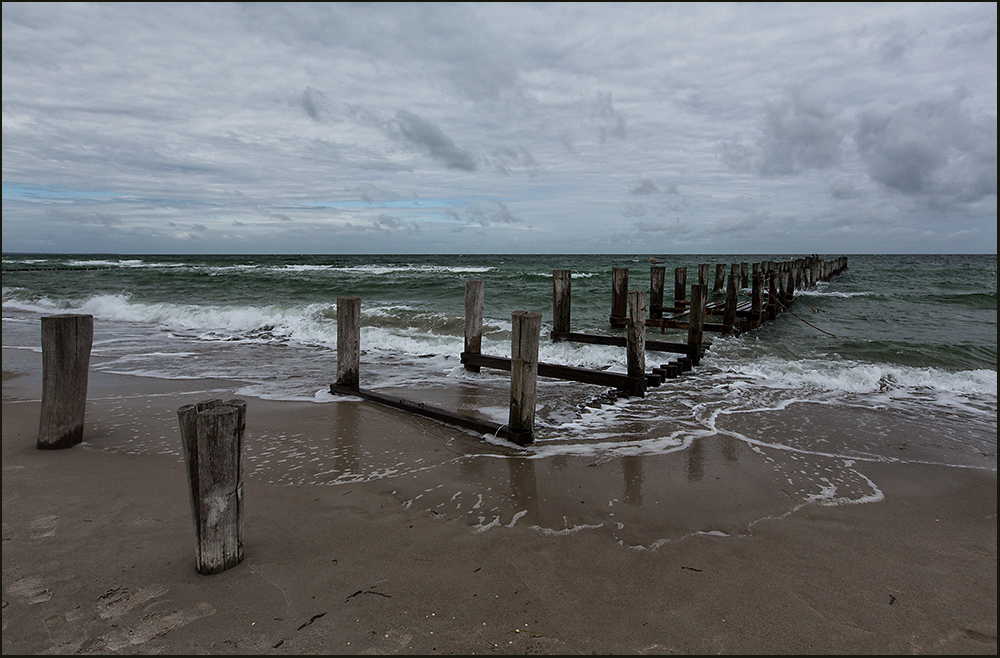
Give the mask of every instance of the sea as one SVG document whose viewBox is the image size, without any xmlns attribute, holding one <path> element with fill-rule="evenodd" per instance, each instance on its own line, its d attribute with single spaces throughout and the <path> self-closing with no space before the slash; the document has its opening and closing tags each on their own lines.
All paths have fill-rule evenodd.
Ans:
<svg viewBox="0 0 1000 658">
<path fill-rule="evenodd" d="M 550 340 L 554 270 L 571 270 L 572 332 L 622 336 L 624 329 L 611 326 L 612 267 L 629 268 L 629 289 L 649 289 L 651 256 L 666 268 L 665 302 L 673 300 L 673 268 L 687 267 L 689 285 L 701 265 L 793 260 L 813 254 L 598 255 L 98 255 L 4 254 L 2 262 L 4 370 L 12 358 L 40 353 L 40 317 L 50 314 L 91 313 L 96 324 L 90 371 L 164 380 L 230 380 L 239 395 L 324 405 L 344 404 L 345 399 L 329 392 L 336 377 L 337 297 L 361 297 L 361 386 L 503 423 L 508 421 L 509 373 L 499 371 L 468 372 L 462 365 L 465 281 L 485 282 L 483 355 L 510 356 L 511 313 L 524 309 L 542 313 L 541 362 L 625 373 L 625 348 Z M 755 330 L 728 336 L 706 332 L 710 344 L 698 367 L 637 397 L 620 397 L 602 386 L 539 378 L 534 443 L 520 448 L 490 435 L 464 437 L 460 458 L 514 457 L 540 464 L 576 459 L 596 464 L 639 458 L 691 459 L 714 439 L 765 463 L 782 460 L 783 488 L 799 501 L 838 504 L 879 501 L 881 487 L 857 465 L 907 463 L 996 472 L 997 434 L 997 257 L 993 255 L 847 255 L 847 269 L 810 289 L 798 290 L 790 309 Z M 273 436 L 257 444 L 256 471 L 278 483 L 339 485 L 362 480 L 398 478 L 413 471 L 400 457 L 371 455 L 351 469 L 275 467 L 278 455 L 323 463 L 305 437 Z M 137 441 L 128 449 L 180 455 L 179 441 L 173 436 Z M 646 338 L 684 343 L 684 331 L 648 328 Z M 681 355 L 647 351 L 647 368 L 670 363 Z M 480 528 L 517 521 L 517 509 L 506 518 L 481 516 Z"/>
</svg>

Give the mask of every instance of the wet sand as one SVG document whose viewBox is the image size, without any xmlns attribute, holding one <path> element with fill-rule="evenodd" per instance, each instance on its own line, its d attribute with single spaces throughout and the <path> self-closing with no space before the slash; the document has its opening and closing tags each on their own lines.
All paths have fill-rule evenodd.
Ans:
<svg viewBox="0 0 1000 658">
<path fill-rule="evenodd" d="M 669 455 L 602 459 L 566 456 L 527 461 L 500 445 L 483 450 L 481 437 L 369 403 L 348 400 L 327 404 L 248 399 L 245 561 L 222 575 L 200 576 L 194 570 L 194 535 L 175 413 L 182 404 L 237 396 L 234 382 L 169 381 L 92 374 L 84 445 L 61 451 L 37 451 L 39 372 L 21 366 L 31 358 L 4 350 L 3 447 L 3 653 L 20 653 L 931 653 L 996 654 L 997 472 L 916 464 L 865 464 L 857 467 L 885 496 L 878 502 L 832 506 L 809 504 L 744 444 L 720 436 Z"/>
</svg>

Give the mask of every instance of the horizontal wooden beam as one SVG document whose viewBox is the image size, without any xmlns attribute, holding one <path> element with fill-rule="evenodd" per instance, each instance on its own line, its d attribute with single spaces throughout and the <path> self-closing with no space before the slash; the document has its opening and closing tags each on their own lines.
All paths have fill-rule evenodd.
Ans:
<svg viewBox="0 0 1000 658">
<path fill-rule="evenodd" d="M 531 432 L 514 432 L 505 424 L 476 418 L 438 407 L 361 388 L 344 387 L 334 384 L 330 386 L 331 394 L 357 397 L 386 406 L 429 418 L 443 423 L 468 429 L 478 433 L 494 435 L 520 445 L 525 445 L 531 442 Z"/>
<path fill-rule="evenodd" d="M 625 374 L 553 364 L 538 363 L 538 376 L 590 384 L 613 387 L 627 393 L 637 390 L 631 377 Z M 461 361 L 463 365 L 471 365 L 509 371 L 511 367 L 509 358 L 466 353 L 461 353 Z M 649 382 L 650 385 L 656 385 L 660 382 L 658 377 L 655 382 Z"/>
<path fill-rule="evenodd" d="M 554 332 L 550 334 L 553 341 L 565 341 L 614 346 L 625 347 L 627 342 L 625 336 L 609 336 L 571 332 Z M 647 350 L 654 351 L 686 354 L 689 347 L 685 344 L 651 340 L 647 339 L 644 344 Z M 646 326 L 661 327 L 659 320 L 647 320 Z"/>
</svg>

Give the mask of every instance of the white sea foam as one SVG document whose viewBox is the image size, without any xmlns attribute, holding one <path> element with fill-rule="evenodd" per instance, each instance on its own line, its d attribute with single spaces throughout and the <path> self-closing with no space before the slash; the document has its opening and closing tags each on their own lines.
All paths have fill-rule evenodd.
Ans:
<svg viewBox="0 0 1000 658">
<path fill-rule="evenodd" d="M 348 274 L 370 276 L 429 274 L 438 274 L 447 273 L 451 274 L 478 273 L 484 273 L 494 271 L 495 267 L 487 266 L 448 266 L 397 264 L 389 265 L 372 264 L 368 265 L 342 266 L 333 265 L 329 266 L 295 266 L 299 267 L 309 267 L 319 269 L 327 269 L 331 271 Z"/>
<path fill-rule="evenodd" d="M 114 260 L 91 259 L 89 260 L 71 260 L 67 261 L 67 265 L 74 266 L 99 267 L 133 267 L 146 265 L 143 261 L 138 259 Z"/>
<path fill-rule="evenodd" d="M 551 528 L 547 528 L 536 525 L 531 526 L 531 529 L 536 531 L 543 536 L 552 537 L 571 535 L 586 530 L 595 530 L 603 527 L 604 523 L 598 524 L 581 524 L 558 530 Z"/>
<path fill-rule="evenodd" d="M 795 292 L 797 297 L 819 297 L 842 298 L 848 298 L 878 296 L 885 293 L 878 293 L 871 291 L 860 291 L 850 292 L 818 288 L 816 289 L 803 290 Z"/>
<path fill-rule="evenodd" d="M 997 371 L 983 369 L 951 372 L 935 368 L 924 368 L 844 361 L 833 359 L 804 359 L 794 360 L 767 358 L 729 364 L 728 371 L 753 378 L 756 384 L 794 389 L 816 389 L 830 391 L 841 391 L 859 394 L 879 394 L 890 390 L 923 389 L 946 393 L 961 393 L 973 395 L 997 395 Z"/>
</svg>

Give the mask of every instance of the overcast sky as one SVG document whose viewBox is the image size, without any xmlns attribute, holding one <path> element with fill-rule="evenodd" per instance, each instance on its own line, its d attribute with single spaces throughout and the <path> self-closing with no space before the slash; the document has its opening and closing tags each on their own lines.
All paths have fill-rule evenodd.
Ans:
<svg viewBox="0 0 1000 658">
<path fill-rule="evenodd" d="M 145 253 L 823 253 L 997 253 L 997 3 L 888 4 L 324 4 L 3 4 L 2 48 L 3 251 Z"/>
</svg>

